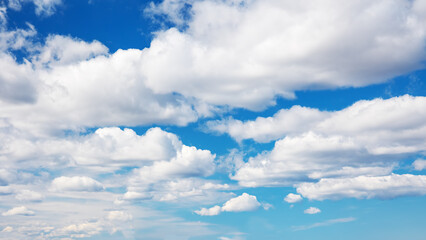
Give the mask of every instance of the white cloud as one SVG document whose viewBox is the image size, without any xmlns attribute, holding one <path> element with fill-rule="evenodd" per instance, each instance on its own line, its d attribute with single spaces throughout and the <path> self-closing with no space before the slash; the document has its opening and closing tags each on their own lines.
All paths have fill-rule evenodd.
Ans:
<svg viewBox="0 0 426 240">
<path fill-rule="evenodd" d="M 152 128 L 146 131 L 145 135 L 138 135 L 132 129 L 108 128 L 99 128 L 95 132 L 85 135 L 73 135 L 64 138 L 58 137 L 52 138 L 30 139 L 26 136 L 20 136 L 20 134 L 3 134 L 4 141 L 0 145 L 4 150 L 0 156 L 0 159 L 8 159 L 8 170 L 0 169 L 0 181 L 6 183 L 13 181 L 18 174 L 11 172 L 14 169 L 31 169 L 41 166 L 52 169 L 80 166 L 98 172 L 113 171 L 125 166 L 131 167 L 148 165 L 153 161 L 167 161 L 177 156 L 177 152 L 180 152 L 182 148 L 182 143 L 176 135 L 164 131 L 159 128 Z M 20 165 L 15 165 L 18 161 L 22 162 L 26 162 L 25 166 Z"/>
<path fill-rule="evenodd" d="M 256 196 L 250 195 L 246 193 L 243 193 L 242 195 L 235 198 L 231 199 L 225 203 L 222 207 L 223 212 L 224 211 L 231 212 L 252 211 L 257 209 L 260 205 L 260 204 L 257 200 Z"/>
<path fill-rule="evenodd" d="M 34 191 L 28 190 L 21 190 L 16 194 L 15 198 L 20 201 L 41 201 L 44 197 L 42 194 Z"/>
<path fill-rule="evenodd" d="M 83 238 L 98 234 L 102 231 L 104 230 L 101 222 L 99 221 L 95 221 L 97 222 L 88 222 L 77 224 L 73 224 L 65 227 L 60 231 L 69 236 L 77 238 Z"/>
<path fill-rule="evenodd" d="M 295 106 L 289 109 L 283 109 L 277 112 L 274 116 L 265 118 L 261 117 L 256 118 L 256 120 L 243 122 L 239 120 L 232 119 L 211 121 L 207 122 L 207 127 L 209 131 L 228 134 L 237 141 L 240 142 L 245 139 L 253 139 L 258 142 L 269 142 L 281 138 L 286 135 L 300 133 L 301 131 L 314 128 L 318 123 L 331 114 L 327 112 L 322 112 L 316 109 L 298 106 Z"/>
<path fill-rule="evenodd" d="M 62 4 L 62 0 L 32 0 L 34 3 L 36 7 L 36 13 L 39 15 L 44 15 L 42 14 L 48 15 L 52 15 L 56 9 L 56 5 L 57 6 Z"/>
<path fill-rule="evenodd" d="M 341 218 L 328 220 L 321 222 L 315 223 L 310 225 L 300 226 L 294 226 L 292 227 L 294 231 L 298 231 L 307 230 L 313 228 L 327 226 L 333 225 L 339 223 L 345 223 L 355 221 L 356 219 L 352 217 L 348 217 L 350 218 Z"/>
<path fill-rule="evenodd" d="M 37 96 L 33 96 L 37 101 L 32 104 L 19 105 L 0 102 L 1 109 L 0 115 L 8 119 L 15 128 L 34 134 L 50 134 L 67 129 L 80 131 L 83 127 L 89 127 L 121 125 L 132 126 L 151 124 L 168 124 L 185 125 L 198 119 L 198 115 L 191 101 L 184 98 L 177 94 L 156 94 L 146 87 L 143 79 L 140 75 L 139 63 L 142 52 L 133 48 L 132 50 L 120 50 L 111 55 L 101 55 L 91 59 L 65 65 L 53 62 L 49 68 L 38 68 L 31 75 L 25 73 L 24 77 L 31 77 L 32 82 L 36 83 Z M 80 53 L 76 56 L 73 49 L 83 43 L 79 41 L 74 44 L 66 44 L 62 50 L 51 50 L 63 53 L 59 61 L 71 61 L 93 52 L 91 45 L 82 49 L 88 51 Z M 99 91 L 99 86 L 102 86 L 102 91 Z M 26 121 L 29 117 L 33 121 Z M 51 119 L 52 115 L 58 116 Z M 22 69 L 25 65 L 19 65 Z M 67 49 L 71 45 L 72 49 Z"/>
<path fill-rule="evenodd" d="M 152 164 L 154 165 L 143 167 L 135 171 L 135 177 L 131 181 L 141 181 L 145 183 L 155 182 L 159 180 L 168 179 L 187 177 L 203 177 L 212 175 L 216 169 L 213 161 L 216 156 L 207 150 L 202 150 L 184 145 L 183 144 L 179 150 L 178 148 L 175 156 L 165 161 L 157 161 Z"/>
<path fill-rule="evenodd" d="M 5 227 L 1 232 L 12 232 L 13 231 L 13 227 L 9 226 Z"/>
<path fill-rule="evenodd" d="M 297 194 L 290 193 L 284 198 L 284 202 L 285 201 L 289 203 L 294 203 L 299 202 L 303 200 L 301 196 Z"/>
<path fill-rule="evenodd" d="M 133 219 L 133 216 L 129 213 L 121 211 L 110 211 L 108 214 L 107 219 L 113 221 L 121 221 L 125 222 Z"/>
<path fill-rule="evenodd" d="M 306 198 L 313 200 L 352 198 L 364 199 L 377 198 L 386 199 L 404 196 L 409 196 L 426 195 L 426 176 L 422 175 L 416 175 L 404 174 L 402 175 L 392 174 L 387 176 L 360 176 L 353 178 L 342 178 L 322 179 L 316 183 L 303 183 L 298 185 L 297 192 Z"/>
<path fill-rule="evenodd" d="M 8 7 L 13 9 L 17 11 L 20 11 L 23 3 L 30 2 L 32 2 L 35 6 L 35 11 L 37 15 L 42 15 L 49 16 L 53 14 L 56 10 L 56 7 L 62 4 L 62 0 L 8 0 Z"/>
<path fill-rule="evenodd" d="M 313 123 L 293 128 L 290 133 L 285 131 L 275 135 L 271 140 L 281 135 L 285 137 L 275 142 L 272 151 L 262 153 L 248 159 L 248 161 L 236 169 L 235 173 L 231 178 L 238 180 L 240 185 L 247 186 L 286 186 L 311 179 L 352 177 L 361 176 L 379 176 L 388 175 L 398 164 L 397 162 L 405 159 L 406 154 L 417 154 L 426 150 L 426 121 L 426 98 L 406 95 L 385 100 L 379 99 L 360 101 L 345 109 L 333 112 L 320 112 L 314 109 L 294 108 L 282 111 L 271 118 L 261 118 L 243 123 L 236 121 L 239 130 L 236 132 L 243 132 L 246 128 L 255 140 L 262 140 L 266 136 L 271 136 L 272 129 L 280 129 L 280 124 L 286 124 L 286 118 L 281 118 L 282 112 L 291 119 L 296 118 L 302 114 L 296 112 L 301 111 L 303 116 L 314 116 L 310 122 L 308 118 L 300 121 Z M 306 111 L 313 111 L 315 114 L 305 114 Z M 244 139 L 241 135 L 237 140 Z M 322 119 L 317 118 L 322 115 Z"/>
<path fill-rule="evenodd" d="M 51 35 L 47 37 L 47 38 L 44 46 L 39 50 L 40 54 L 35 56 L 33 60 L 34 64 L 45 64 L 52 67 L 59 65 L 67 65 L 85 61 L 100 55 L 108 55 L 108 48 L 98 41 L 94 41 L 90 43 L 77 39 L 69 37 L 58 35 Z"/>
<path fill-rule="evenodd" d="M 320 111 L 317 109 L 295 106 L 289 109 L 282 109 L 272 116 L 267 118 L 259 117 L 255 120 L 242 122 L 234 119 L 210 122 L 206 125 L 212 130 L 221 133 L 227 133 L 232 137 L 238 141 L 246 139 L 252 139 L 258 142 L 269 142 L 290 135 L 295 135 L 310 131 L 323 134 L 331 134 L 347 136 L 356 138 L 368 145 L 373 145 L 370 150 L 378 152 L 382 151 L 386 148 L 390 152 L 398 152 L 397 148 L 392 149 L 391 145 L 407 145 L 407 151 L 411 148 L 415 149 L 414 140 L 422 137 L 426 127 L 425 119 L 426 115 L 426 98 L 421 96 L 415 97 L 407 95 L 388 99 L 361 100 L 346 108 L 338 111 Z M 412 116 L 408 120 L 406 116 Z M 374 119 L 370 118 L 375 115 Z"/>
<path fill-rule="evenodd" d="M 195 213 L 202 216 L 212 216 L 220 214 L 222 212 L 234 212 L 253 211 L 259 208 L 261 205 L 257 200 L 256 196 L 250 195 L 246 193 L 243 193 L 243 194 L 237 197 L 231 199 L 224 203 L 222 207 L 218 206 L 215 206 L 208 209 L 204 208 L 200 210 L 196 210 Z"/>
<path fill-rule="evenodd" d="M 156 10 L 168 14 L 172 21 L 181 24 L 180 11 L 186 4 L 192 4 L 190 20 L 184 23 L 188 26 L 183 32 L 173 28 L 158 32 L 150 47 L 144 50 L 142 69 L 149 87 L 157 93 L 165 93 L 178 92 L 186 96 L 192 96 L 213 104 L 228 104 L 232 106 L 258 110 L 274 103 L 274 98 L 278 95 L 290 98 L 294 97 L 294 91 L 315 88 L 333 88 L 347 86 L 362 86 L 380 82 L 420 67 L 425 55 L 425 46 L 424 15 L 419 9 L 417 1 L 398 0 L 386 1 L 361 1 L 344 4 L 335 0 L 320 2 L 306 0 L 301 2 L 268 0 L 246 1 L 242 5 L 232 1 L 204 0 L 206 1 L 167 1 L 157 6 Z"/>
<path fill-rule="evenodd" d="M 213 206 L 215 207 L 207 208 L 203 208 L 199 210 L 193 211 L 197 214 L 203 216 L 212 216 L 219 215 L 222 211 L 222 207 L 218 206 Z"/>
<path fill-rule="evenodd" d="M 60 176 L 62 177 L 55 178 L 52 182 L 52 189 L 56 191 L 86 191 L 90 192 L 97 191 L 101 191 L 104 189 L 103 185 L 99 182 L 89 177 L 83 176 L 76 176 L 72 177 Z"/>
<path fill-rule="evenodd" d="M 316 214 L 321 212 L 321 210 L 317 208 L 313 207 L 309 207 L 308 209 L 304 210 L 304 213 L 307 214 Z"/>
<path fill-rule="evenodd" d="M 414 164 L 412 164 L 415 170 L 420 171 L 426 169 L 426 160 L 422 159 L 417 159 L 412 163 Z"/>
<path fill-rule="evenodd" d="M 34 211 L 32 211 L 28 209 L 24 206 L 19 206 L 21 207 L 16 207 L 11 209 L 7 211 L 2 213 L 2 216 L 12 216 L 16 215 L 31 216 L 35 215 Z"/>
<path fill-rule="evenodd" d="M 257 156 L 249 158 L 247 162 L 237 170 L 231 178 L 238 181 L 240 185 L 252 187 L 261 186 L 288 186 L 298 182 L 325 176 L 339 177 L 340 176 L 349 176 L 389 174 L 392 170 L 389 159 L 384 160 L 382 156 L 369 155 L 365 148 L 364 148 L 349 138 L 338 136 L 324 136 L 310 132 L 300 136 L 292 137 L 287 137 L 276 142 L 272 151 L 259 154 Z M 364 160 L 369 158 L 369 162 Z"/>
</svg>

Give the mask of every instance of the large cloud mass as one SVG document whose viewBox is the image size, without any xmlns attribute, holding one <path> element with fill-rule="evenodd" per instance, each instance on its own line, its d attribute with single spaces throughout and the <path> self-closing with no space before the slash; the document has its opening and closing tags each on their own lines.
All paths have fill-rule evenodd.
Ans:
<svg viewBox="0 0 426 240">
<path fill-rule="evenodd" d="M 179 92 L 186 96 L 193 96 L 214 104 L 224 104 L 251 109 L 260 109 L 273 103 L 275 95 L 292 98 L 296 90 L 319 88 L 333 88 L 347 86 L 363 86 L 383 81 L 420 67 L 425 55 L 425 23 L 424 5 L 419 1 L 394 0 L 390 1 L 359 1 L 343 2 L 334 0 L 320 1 L 281 1 L 273 0 L 251 1 L 225 1 L 208 0 L 192 2 L 191 19 L 187 23 L 187 28 L 183 33 L 174 28 L 159 32 L 149 48 L 144 51 L 142 68 L 147 80 L 147 85 L 157 93 Z M 175 3 L 180 1 L 165 1 L 155 9 L 170 15 L 174 19 L 178 17 Z"/>
</svg>

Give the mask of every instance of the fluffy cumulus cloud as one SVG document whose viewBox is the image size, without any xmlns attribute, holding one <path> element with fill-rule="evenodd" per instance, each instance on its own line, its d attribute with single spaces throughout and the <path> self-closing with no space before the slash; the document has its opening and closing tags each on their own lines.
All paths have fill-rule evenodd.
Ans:
<svg viewBox="0 0 426 240">
<path fill-rule="evenodd" d="M 145 77 L 141 69 L 144 52 L 137 49 L 119 50 L 113 54 L 109 53 L 108 48 L 98 41 L 87 42 L 69 36 L 49 35 L 43 43 L 36 41 L 36 29 L 29 23 L 27 29 L 8 30 L 7 21 L 2 26 L 0 33 L 0 66 L 5 70 L 0 73 L 0 104 L 1 108 L 0 117 L 7 120 L 11 126 L 31 134 L 50 134 L 65 130 L 72 130 L 79 131 L 87 127 L 108 126 L 134 126 L 150 124 L 166 124 L 185 125 L 203 116 L 210 116 L 217 108 L 191 97 L 187 99 L 177 92 L 167 93 L 156 93 L 147 86 Z M 19 62 L 10 50 L 21 50 L 27 53 L 23 61 Z M 57 118 L 50 118 L 53 114 Z M 33 120 L 27 122 L 28 117 Z"/>
<path fill-rule="evenodd" d="M 168 15 L 172 21 L 180 16 L 185 17 L 179 6 L 186 7 L 185 3 L 191 5 L 189 20 L 183 23 L 188 27 L 183 32 L 173 28 L 159 32 L 149 48 L 144 51 L 143 70 L 148 86 L 158 93 L 179 92 L 186 96 L 192 96 L 214 104 L 224 104 L 251 109 L 261 109 L 273 103 L 276 95 L 292 98 L 295 90 L 318 88 L 333 88 L 347 86 L 362 86 L 384 81 L 390 78 L 420 67 L 425 55 L 424 13 L 421 1 L 394 0 L 390 1 L 359 1 L 344 4 L 340 1 L 330 0 L 319 2 L 306 0 L 297 2 L 269 0 L 263 1 L 226 1 L 206 0 L 204 1 L 167 1 L 155 8 L 158 12 Z M 182 20 L 175 20 L 177 24 L 181 24 Z M 162 71 L 166 66 L 169 71 Z"/>
<path fill-rule="evenodd" d="M 416 97 L 405 95 L 384 100 L 384 99 L 363 100 L 355 103 L 353 105 L 338 111 L 321 111 L 317 109 L 298 106 L 295 106 L 289 109 L 283 109 L 279 111 L 271 117 L 260 117 L 251 121 L 243 121 L 231 119 L 219 121 L 211 121 L 206 125 L 210 130 L 221 133 L 226 133 L 235 139 L 239 141 L 246 139 L 252 139 L 258 142 L 268 142 L 279 139 L 286 136 L 292 136 L 311 131 L 324 134 L 332 134 L 355 137 L 366 143 L 370 144 L 374 147 L 378 144 L 388 144 L 388 147 L 377 147 L 376 151 L 383 151 L 387 149 L 391 152 L 403 151 L 404 148 L 398 149 L 389 147 L 393 145 L 401 145 L 414 144 L 414 139 L 422 136 L 426 127 L 424 120 L 426 117 L 426 97 Z M 412 146 L 407 146 L 407 150 L 415 148 L 416 144 Z M 412 116 L 408 120 L 406 116 Z M 411 134 L 412 139 L 408 138 Z"/>
<path fill-rule="evenodd" d="M 19 206 L 21 207 L 15 207 L 7 211 L 2 213 L 2 216 L 12 216 L 16 215 L 31 216 L 35 215 L 34 211 L 32 211 L 28 209 L 24 206 Z"/>
<path fill-rule="evenodd" d="M 304 197 L 314 200 L 353 198 L 363 199 L 376 198 L 386 199 L 409 195 L 409 196 L 426 195 L 426 176 L 422 175 L 416 175 L 406 174 L 400 175 L 396 174 L 392 174 L 387 176 L 360 176 L 352 178 L 340 178 L 322 179 L 316 183 L 303 183 L 297 186 L 297 192 Z"/>
<path fill-rule="evenodd" d="M 285 201 L 289 203 L 294 203 L 299 202 L 303 200 L 301 196 L 297 194 L 290 193 L 284 198 L 284 202 Z"/>
<path fill-rule="evenodd" d="M 261 202 L 260 204 L 255 196 L 244 193 L 243 194 L 237 197 L 231 199 L 224 203 L 222 207 L 217 205 L 213 207 L 206 209 L 208 208 L 203 208 L 199 210 L 196 210 L 195 213 L 202 216 L 212 216 L 220 214 L 222 212 L 234 212 L 253 211 L 257 209 L 261 206 Z"/>
<path fill-rule="evenodd" d="M 99 182 L 89 177 L 82 176 L 78 176 L 70 177 L 60 176 L 62 177 L 55 178 L 52 182 L 52 186 L 53 190 L 58 191 L 86 191 L 90 192 L 95 191 L 101 191 L 104 189 L 103 185 Z"/>
<path fill-rule="evenodd" d="M 226 120 L 210 123 L 210 127 L 220 131 L 227 132 L 237 140 L 251 138 L 257 141 L 266 142 L 278 139 L 271 151 L 262 153 L 248 159 L 246 163 L 240 165 L 231 177 L 244 186 L 272 186 L 276 185 L 289 186 L 298 182 L 311 181 L 323 178 L 335 178 L 365 176 L 382 176 L 390 174 L 407 155 L 421 153 L 426 150 L 426 127 L 424 119 L 426 119 L 426 97 L 405 96 L 386 99 L 361 100 L 342 110 L 331 112 L 297 106 L 287 110 L 281 110 L 272 117 L 243 122 L 236 120 Z M 422 161 L 413 162 L 414 168 L 420 170 Z"/>
<path fill-rule="evenodd" d="M 292 137 L 287 137 L 276 142 L 272 151 L 262 153 L 254 157 L 250 157 L 247 162 L 237 169 L 235 174 L 230 177 L 238 181 L 240 185 L 253 187 L 260 186 L 290 186 L 295 183 L 303 181 L 312 180 L 327 177 L 368 175 L 380 175 L 389 174 L 392 170 L 392 165 L 389 165 L 389 159 L 379 156 L 370 155 L 366 150 L 351 139 L 339 136 L 324 136 L 310 132 L 300 136 Z"/>
<path fill-rule="evenodd" d="M 23 85 L 34 86 L 31 90 L 34 92 L 36 101 L 31 104 L 13 104 L 0 102 L 2 108 L 0 115 L 9 121 L 15 127 L 34 134 L 44 134 L 66 129 L 77 130 L 88 127 L 119 125 L 134 126 L 154 123 L 184 125 L 197 119 L 199 114 L 192 103 L 178 94 L 156 94 L 145 86 L 144 82 L 140 75 L 138 67 L 142 52 L 138 50 L 120 50 L 111 55 L 100 55 L 94 58 L 89 57 L 103 53 L 103 48 L 97 41 L 90 44 L 57 36 L 45 46 L 50 50 L 44 49 L 32 64 L 40 64 L 44 66 L 43 62 L 47 62 L 50 67 L 42 67 L 31 70 L 32 76 L 24 71 L 23 76 L 28 76 L 29 79 L 21 78 L 15 84 L 25 80 Z M 19 73 L 27 69 L 34 69 L 22 64 L 11 63 Z M 14 96 L 20 92 L 11 94 L 7 99 L 21 99 L 21 96 Z M 57 42 L 65 42 L 64 46 L 60 44 Z M 87 60 L 81 60 L 81 58 L 91 58 Z M 50 118 L 53 114 L 57 118 Z M 33 121 L 26 121 L 29 117 Z"/>
<path fill-rule="evenodd" d="M 420 171 L 426 169 L 426 160 L 422 159 L 417 159 L 412 163 L 414 164 L 412 164 L 415 170 Z"/>
<path fill-rule="evenodd" d="M 315 207 L 309 207 L 308 209 L 304 210 L 305 215 L 306 214 L 312 214 L 310 215 L 315 214 L 322 212 L 321 211 L 321 210 Z"/>
<path fill-rule="evenodd" d="M 159 128 L 151 128 L 143 135 L 139 135 L 134 131 L 130 129 L 110 128 L 100 128 L 92 133 L 81 136 L 71 136 L 67 138 L 29 139 L 25 137 L 16 136 L 4 135 L 4 142 L 0 144 L 3 150 L 0 158 L 5 164 L 7 163 L 8 170 L 0 169 L 0 181 L 9 182 L 16 181 L 16 173 L 10 172 L 14 169 L 29 169 L 41 166 L 51 169 L 69 167 L 83 167 L 87 169 L 91 168 L 97 172 L 105 172 L 119 169 L 126 166 L 130 167 L 143 166 L 151 162 L 160 160 L 167 161 L 172 158 L 177 156 L 177 152 L 184 146 L 176 135 L 164 131 Z M 26 167 L 15 165 L 18 161 L 27 163 Z"/>
</svg>

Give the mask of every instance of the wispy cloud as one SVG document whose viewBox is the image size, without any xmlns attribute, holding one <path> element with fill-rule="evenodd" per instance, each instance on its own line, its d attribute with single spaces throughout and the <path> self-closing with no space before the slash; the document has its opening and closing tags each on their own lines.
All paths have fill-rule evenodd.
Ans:
<svg viewBox="0 0 426 240">
<path fill-rule="evenodd" d="M 356 218 L 350 217 L 346 218 L 344 218 L 332 219 L 321 222 L 318 222 L 310 225 L 292 226 L 292 229 L 295 231 L 301 231 L 310 229 L 318 227 L 328 226 L 333 225 L 337 223 L 342 223 L 351 222 L 356 220 Z"/>
</svg>

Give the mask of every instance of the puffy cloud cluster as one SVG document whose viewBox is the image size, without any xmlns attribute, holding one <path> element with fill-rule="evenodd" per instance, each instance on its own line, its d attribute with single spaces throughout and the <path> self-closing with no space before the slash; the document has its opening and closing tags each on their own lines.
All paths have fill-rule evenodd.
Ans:
<svg viewBox="0 0 426 240">
<path fill-rule="evenodd" d="M 37 15 L 42 15 L 49 16 L 53 14 L 56 10 L 56 7 L 62 4 L 62 0 L 8 0 L 8 7 L 17 11 L 21 10 L 22 4 L 28 2 L 32 2 L 35 6 L 35 11 Z"/>
<path fill-rule="evenodd" d="M 199 210 L 196 210 L 195 213 L 202 216 L 212 216 L 220 214 L 222 212 L 234 212 L 253 211 L 257 209 L 262 205 L 258 202 L 256 196 L 250 195 L 246 193 L 243 193 L 243 194 L 237 197 L 231 199 L 224 203 L 222 207 L 217 205 L 213 207 L 206 209 L 208 208 L 203 208 Z"/>
<path fill-rule="evenodd" d="M 359 1 L 344 4 L 340 1 L 330 0 L 319 2 L 306 0 L 297 2 L 291 1 L 264 0 L 260 1 L 228 1 L 207 0 L 203 1 L 165 1 L 154 8 L 156 12 L 167 15 L 179 25 L 188 25 L 184 32 L 173 28 L 159 32 L 149 48 L 145 49 L 142 67 L 148 86 L 158 93 L 178 92 L 186 96 L 192 96 L 213 104 L 227 104 L 231 106 L 258 110 L 274 103 L 274 96 L 294 97 L 294 91 L 307 89 L 332 88 L 347 86 L 362 86 L 380 82 L 420 67 L 425 55 L 424 6 L 421 1 L 394 0 L 390 1 Z M 182 10 L 187 4 L 191 6 L 189 20 L 185 21 L 185 15 Z M 162 71 L 166 66 L 169 71 Z"/>
<path fill-rule="evenodd" d="M 426 176 L 422 175 L 416 175 L 406 174 L 400 175 L 396 174 L 392 174 L 387 176 L 360 176 L 352 178 L 340 178 L 322 179 L 316 183 L 303 183 L 297 186 L 297 192 L 309 199 L 316 200 L 332 199 L 351 198 L 365 199 L 374 198 L 388 199 L 403 196 L 409 196 L 426 195 Z"/>
<path fill-rule="evenodd" d="M 244 122 L 231 119 L 211 122 L 207 125 L 215 131 L 226 132 L 239 141 L 250 138 L 256 141 L 267 142 L 278 139 L 270 152 L 265 152 L 251 158 L 245 163 L 239 166 L 231 178 L 239 181 L 240 185 L 247 186 L 290 186 L 296 183 L 313 181 L 325 178 L 353 178 L 359 176 L 371 177 L 389 175 L 394 168 L 398 166 L 398 161 L 406 159 L 409 154 L 417 154 L 426 151 L 426 110 L 426 97 L 404 96 L 387 99 L 377 99 L 360 101 L 344 109 L 334 112 L 296 106 L 289 109 L 281 110 L 273 116 Z M 413 163 L 414 169 L 422 170 L 422 160 Z"/>
<path fill-rule="evenodd" d="M 384 99 L 363 100 L 355 103 L 353 105 L 338 111 L 322 111 L 312 108 L 298 106 L 294 106 L 289 109 L 283 109 L 279 111 L 271 117 L 259 117 L 255 120 L 243 122 L 239 120 L 230 119 L 226 120 L 208 122 L 207 126 L 210 130 L 221 133 L 226 133 L 238 141 L 246 139 L 252 139 L 258 142 L 268 142 L 279 139 L 286 136 L 296 136 L 302 133 L 311 131 L 322 134 L 329 134 L 340 135 L 355 138 L 372 145 L 372 148 L 379 144 L 398 145 L 404 145 L 413 144 L 415 138 L 420 138 L 424 135 L 426 112 L 426 97 L 416 97 L 405 95 L 384 100 Z M 399 149 L 387 147 L 390 152 L 397 152 Z M 376 151 L 380 151 L 380 147 L 377 147 Z M 406 116 L 410 116 L 409 120 Z"/>
</svg>

